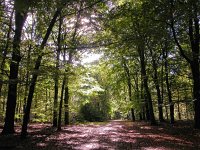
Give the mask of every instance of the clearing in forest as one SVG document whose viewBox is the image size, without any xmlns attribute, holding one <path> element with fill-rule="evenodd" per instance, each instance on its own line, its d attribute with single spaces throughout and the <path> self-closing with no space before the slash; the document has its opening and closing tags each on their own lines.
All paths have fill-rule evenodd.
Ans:
<svg viewBox="0 0 200 150">
<path fill-rule="evenodd" d="M 188 150 L 193 149 L 195 150 L 200 149 L 200 136 L 199 131 L 191 128 L 190 123 L 182 122 L 177 123 L 173 126 L 166 124 L 162 124 L 155 126 L 150 126 L 145 122 L 133 122 L 115 120 L 107 123 L 98 123 L 100 124 L 92 123 L 88 124 L 72 125 L 65 127 L 64 126 L 62 131 L 58 132 L 53 128 L 49 125 L 43 124 L 31 124 L 29 131 L 29 135 L 26 139 L 22 140 L 19 137 L 19 129 L 17 126 L 17 133 L 13 136 L 0 136 L 0 149 L 17 149 L 21 150 L 34 149 L 34 150 L 41 149 L 54 150 L 58 149 L 69 150 L 110 150 L 151 150 L 155 149 L 159 150 L 184 149 Z"/>
</svg>

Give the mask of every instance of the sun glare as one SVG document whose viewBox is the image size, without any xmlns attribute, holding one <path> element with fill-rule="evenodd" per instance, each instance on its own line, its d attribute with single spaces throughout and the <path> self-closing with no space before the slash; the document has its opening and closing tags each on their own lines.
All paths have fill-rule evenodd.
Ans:
<svg viewBox="0 0 200 150">
<path fill-rule="evenodd" d="M 98 61 L 103 55 L 104 54 L 100 54 L 88 53 L 90 54 L 87 53 L 85 54 L 84 54 L 82 59 L 81 60 L 82 65 L 83 64 L 87 64 L 91 63 L 95 61 Z"/>
</svg>

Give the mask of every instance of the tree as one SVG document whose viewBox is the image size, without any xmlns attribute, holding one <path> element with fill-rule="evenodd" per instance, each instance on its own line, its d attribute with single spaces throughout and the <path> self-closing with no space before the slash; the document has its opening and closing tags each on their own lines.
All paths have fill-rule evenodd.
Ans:
<svg viewBox="0 0 200 150">
<path fill-rule="evenodd" d="M 167 45 L 165 45 L 165 47 L 163 49 L 163 58 L 165 62 L 164 61 L 165 71 L 165 77 L 167 89 L 168 96 L 168 100 L 170 109 L 170 123 L 173 124 L 174 124 L 174 105 L 172 101 L 172 97 L 170 85 L 169 81 L 168 66 L 168 59 L 167 61 L 168 56 Z"/>
<path fill-rule="evenodd" d="M 183 46 L 181 44 L 179 39 L 178 38 L 177 32 L 175 28 L 176 23 L 174 18 L 175 16 L 174 14 L 175 10 L 175 6 L 179 5 L 181 5 L 176 2 L 172 1 L 169 3 L 171 4 L 170 11 L 171 18 L 170 21 L 170 27 L 171 27 L 174 39 L 175 42 L 180 52 L 181 56 L 185 58 L 185 59 L 190 65 L 191 70 L 193 79 L 193 88 L 194 108 L 194 113 L 195 111 L 194 120 L 194 124 L 195 128 L 200 128 L 200 83 L 200 79 L 199 60 L 199 45 L 200 41 L 199 26 L 199 18 L 198 20 L 199 12 L 199 1 L 192 0 L 192 1 L 186 3 L 189 7 L 188 12 L 189 10 L 188 14 L 186 14 L 189 33 L 188 33 L 190 45 L 191 55 L 191 57 L 187 57 L 189 56 L 185 53 Z"/>
<path fill-rule="evenodd" d="M 14 129 L 14 122 L 15 110 L 17 98 L 17 93 L 18 73 L 19 65 L 21 58 L 20 51 L 20 47 L 22 31 L 24 23 L 26 20 L 27 15 L 29 6 L 29 4 L 27 1 L 23 0 L 16 0 L 14 4 L 15 12 L 15 30 L 13 42 L 12 59 L 11 58 L 10 70 L 9 81 L 8 94 L 6 110 L 5 121 L 4 127 L 2 133 L 3 134 L 12 134 L 15 132 Z"/>
<path fill-rule="evenodd" d="M 123 63 L 124 70 L 125 72 L 127 77 L 127 81 L 128 91 L 129 99 L 132 103 L 132 86 L 130 72 L 128 66 L 127 66 L 125 58 L 122 58 L 123 60 L 122 59 Z M 135 117 L 134 110 L 135 109 L 131 108 L 132 121 L 135 121 Z"/>
<path fill-rule="evenodd" d="M 34 73 L 32 78 L 31 81 L 29 89 L 29 92 L 27 101 L 27 105 L 25 110 L 25 114 L 24 115 L 22 128 L 21 135 L 22 137 L 26 137 L 27 133 L 27 127 L 29 119 L 30 112 L 31 106 L 32 101 L 34 92 L 37 79 L 38 75 L 38 74 Z M 51 21 L 47 30 L 46 29 L 46 33 L 40 46 L 41 51 L 43 50 L 45 46 L 50 35 L 56 21 L 62 10 L 63 6 L 61 7 L 59 7 L 54 14 L 54 15 Z M 35 65 L 34 69 L 36 73 L 39 69 L 41 64 L 42 59 L 42 55 L 40 54 L 37 59 Z"/>
<path fill-rule="evenodd" d="M 158 68 L 155 58 L 156 60 L 155 55 L 150 47 L 149 49 L 152 59 L 152 63 L 154 72 L 153 79 L 156 89 L 157 95 L 158 106 L 159 116 L 159 121 L 162 122 L 164 121 L 163 116 L 163 111 L 162 106 L 163 104 L 161 96 L 161 92 L 159 83 L 158 74 Z"/>
</svg>

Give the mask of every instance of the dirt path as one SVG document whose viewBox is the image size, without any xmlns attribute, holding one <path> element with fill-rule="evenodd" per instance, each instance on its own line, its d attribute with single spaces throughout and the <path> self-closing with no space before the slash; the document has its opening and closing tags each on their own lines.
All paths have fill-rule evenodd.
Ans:
<svg viewBox="0 0 200 150">
<path fill-rule="evenodd" d="M 57 132 L 49 126 L 44 125 L 40 124 L 32 125 L 29 131 L 30 135 L 26 140 L 21 141 L 18 134 L 14 137 L 6 137 L 0 136 L 0 149 L 19 149 L 23 150 L 28 149 L 33 149 L 64 150 L 116 150 L 156 150 L 169 150 L 173 149 L 176 150 L 181 149 L 192 150 L 192 149 L 196 150 L 200 149 L 200 140 L 199 131 L 192 129 L 189 126 L 179 125 L 173 127 L 164 125 L 155 126 L 153 127 L 144 122 L 135 122 L 135 123 L 124 121 L 111 121 L 110 123 L 99 125 L 90 124 L 86 125 L 75 125 L 63 128 L 62 132 Z"/>
</svg>

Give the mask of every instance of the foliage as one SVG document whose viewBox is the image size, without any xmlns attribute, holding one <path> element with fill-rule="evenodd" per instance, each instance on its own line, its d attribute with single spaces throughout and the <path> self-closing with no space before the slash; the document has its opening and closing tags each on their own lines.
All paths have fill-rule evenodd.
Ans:
<svg viewBox="0 0 200 150">
<path fill-rule="evenodd" d="M 173 1 L 173 3 L 167 1 L 141 0 L 118 0 L 100 1 L 96 0 L 88 1 L 84 0 L 80 1 L 57 1 L 37 0 L 29 2 L 22 0 L 17 0 L 16 4 L 10 0 L 0 1 L 0 53 L 0 121 L 3 122 L 5 115 L 8 96 L 8 87 L 12 82 L 17 83 L 17 97 L 15 112 L 16 121 L 21 122 L 24 115 L 24 109 L 27 104 L 27 98 L 31 80 L 34 75 L 38 75 L 30 115 L 30 121 L 35 122 L 52 122 L 53 116 L 54 107 L 55 79 L 58 78 L 58 104 L 61 99 L 63 79 L 66 79 L 65 86 L 68 93 L 69 118 L 71 123 L 87 120 L 88 121 L 104 121 L 110 119 L 129 118 L 131 109 L 133 108 L 137 119 L 144 119 L 147 112 L 147 93 L 144 89 L 144 79 L 148 78 L 148 84 L 149 92 L 151 96 L 156 119 L 158 119 L 158 114 L 159 106 L 162 106 L 164 119 L 168 119 L 169 105 L 169 90 L 171 92 L 175 113 L 175 119 L 181 119 L 185 118 L 192 119 L 194 111 L 193 107 L 194 91 L 194 75 L 192 71 L 191 64 L 185 57 L 193 61 L 193 57 L 196 58 L 192 50 L 192 44 L 191 40 L 195 36 L 189 36 L 189 18 L 191 17 L 199 19 L 199 5 L 194 5 L 200 3 L 195 1 Z M 9 79 L 10 75 L 9 73 L 12 60 L 13 43 L 16 24 L 15 11 L 28 11 L 26 20 L 22 29 L 22 36 L 20 40 L 20 53 L 19 70 L 17 79 L 13 81 Z M 63 20 L 61 28 L 59 26 L 59 19 L 55 19 L 55 24 L 46 44 L 44 46 L 44 50 L 40 47 L 55 12 L 55 10 L 63 8 L 59 17 Z M 85 54 L 92 54 L 94 53 L 100 54 L 101 58 L 93 62 L 85 64 L 81 62 Z M 144 52 L 144 61 L 146 76 L 142 76 L 141 57 L 141 52 Z M 33 69 L 39 56 L 42 56 L 40 68 L 37 70 Z M 178 47 L 172 30 L 172 22 L 178 40 L 180 44 Z M 158 100 L 157 87 L 159 87 L 161 98 L 161 104 L 158 104 Z M 63 120 L 66 103 L 61 106 Z M 129 93 L 128 78 L 130 79 L 131 87 L 131 93 Z M 167 77 L 166 73 L 168 73 L 169 85 L 165 82 Z M 190 28 L 197 29 L 194 22 Z M 57 58 L 58 47 L 61 52 Z M 166 50 L 168 54 L 166 59 L 164 53 Z M 66 5 L 61 5 L 61 2 L 66 2 Z M 158 77 L 155 80 L 155 71 Z M 167 62 L 167 70 L 164 69 Z M 179 114 L 182 114 L 182 118 L 179 118 Z M 179 51 L 182 46 L 183 52 Z M 61 36 L 59 42 L 59 31 Z M 155 67 L 153 64 L 153 59 L 155 62 Z M 129 75 L 126 73 L 128 68 Z M 184 57 L 181 53 L 185 53 Z"/>
</svg>

